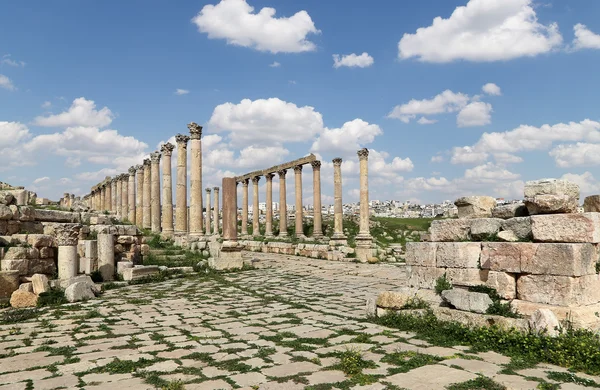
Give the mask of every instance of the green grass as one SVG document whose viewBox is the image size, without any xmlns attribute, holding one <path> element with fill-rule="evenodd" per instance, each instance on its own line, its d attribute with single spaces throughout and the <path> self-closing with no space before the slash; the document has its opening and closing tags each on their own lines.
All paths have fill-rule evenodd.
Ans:
<svg viewBox="0 0 600 390">
<path fill-rule="evenodd" d="M 478 378 L 463 382 L 459 383 L 453 384 L 447 387 L 448 390 L 505 390 L 506 387 L 496 382 L 489 378 L 480 376 Z"/>
<path fill-rule="evenodd" d="M 397 366 L 388 370 L 390 374 L 404 373 L 416 368 L 428 365 L 435 364 L 440 361 L 445 360 L 443 359 L 432 355 L 424 354 L 412 351 L 403 351 L 386 355 L 381 361 Z"/>
</svg>

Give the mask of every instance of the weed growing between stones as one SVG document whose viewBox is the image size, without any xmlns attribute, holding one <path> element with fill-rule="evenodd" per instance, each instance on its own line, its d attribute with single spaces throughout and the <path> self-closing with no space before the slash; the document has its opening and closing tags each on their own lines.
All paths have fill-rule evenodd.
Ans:
<svg viewBox="0 0 600 390">
<path fill-rule="evenodd" d="M 447 290 L 451 290 L 453 287 L 451 283 L 447 278 L 445 272 L 444 275 L 440 277 L 436 280 L 435 291 L 437 294 L 441 294 L 443 290 L 444 291 Z"/>
<path fill-rule="evenodd" d="M 502 317 L 518 318 L 522 317 L 512 307 L 510 302 L 502 303 L 501 301 L 502 299 L 496 290 L 490 287 L 482 285 L 477 286 L 473 286 L 468 289 L 471 292 L 475 292 L 484 293 L 488 295 L 492 301 L 492 305 L 487 309 L 486 314 L 504 316 Z"/>
<path fill-rule="evenodd" d="M 513 328 L 505 329 L 495 326 L 470 328 L 459 323 L 437 319 L 432 311 L 428 311 L 420 316 L 396 312 L 391 312 L 381 317 L 371 320 L 379 324 L 405 331 L 415 332 L 418 337 L 436 345 L 444 346 L 465 345 L 471 345 L 474 351 L 493 351 L 513 357 L 518 357 L 524 361 L 534 363 L 545 362 L 595 375 L 600 374 L 600 335 L 588 330 L 566 327 L 560 330 L 560 334 L 555 337 L 531 333 L 526 333 Z"/>
<path fill-rule="evenodd" d="M 49 291 L 41 293 L 39 295 L 37 306 L 41 307 L 46 306 L 51 306 L 60 305 L 68 303 L 64 293 L 64 290 L 56 288 L 57 289 L 50 289 Z"/>
<path fill-rule="evenodd" d="M 464 382 L 453 384 L 447 387 L 448 390 L 478 390 L 482 389 L 489 390 L 505 390 L 506 387 L 493 381 L 492 379 L 485 377 L 481 376 L 477 378 Z"/>
<path fill-rule="evenodd" d="M 598 382 L 580 377 L 572 373 L 568 372 L 546 372 L 549 379 L 559 382 L 568 383 L 573 383 L 587 387 L 600 388 L 600 384 Z"/>
<path fill-rule="evenodd" d="M 0 325 L 17 323 L 24 322 L 30 319 L 35 318 L 39 315 L 39 311 L 36 309 L 8 309 L 2 313 L 2 317 L 0 319 Z"/>
<path fill-rule="evenodd" d="M 410 351 L 403 351 L 386 355 L 381 361 L 387 363 L 394 365 L 395 367 L 388 370 L 390 375 L 407 372 L 413 369 L 427 365 L 435 364 L 445 359 L 436 356 Z"/>
</svg>

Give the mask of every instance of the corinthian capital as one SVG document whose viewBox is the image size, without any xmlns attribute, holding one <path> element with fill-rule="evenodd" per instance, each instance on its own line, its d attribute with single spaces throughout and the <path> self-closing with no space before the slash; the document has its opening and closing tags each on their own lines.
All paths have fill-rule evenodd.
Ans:
<svg viewBox="0 0 600 390">
<path fill-rule="evenodd" d="M 287 173 L 287 169 L 282 169 L 277 172 L 279 176 L 280 179 L 285 179 Z"/>
<path fill-rule="evenodd" d="M 253 184 L 257 185 L 259 182 L 261 177 L 259 176 L 254 176 L 252 179 Z"/>
<path fill-rule="evenodd" d="M 137 173 L 143 173 L 144 167 L 145 166 L 140 164 L 135 166 L 135 171 L 136 169 Z"/>
<path fill-rule="evenodd" d="M 166 142 L 168 143 L 163 144 L 161 148 L 161 150 L 162 154 L 166 157 L 171 157 L 174 149 L 174 145 L 170 143 Z"/>
<path fill-rule="evenodd" d="M 151 164 L 151 159 L 145 159 L 143 160 L 143 164 L 145 167 L 149 167 Z"/>
<path fill-rule="evenodd" d="M 321 161 L 317 161 L 319 160 L 311 162 L 311 167 L 312 165 L 313 170 L 320 170 L 321 166 Z"/>
<path fill-rule="evenodd" d="M 160 152 L 156 151 L 152 153 L 151 152 L 150 158 L 151 156 L 151 162 L 156 164 L 159 163 L 160 163 L 161 156 L 162 156 Z"/>
<path fill-rule="evenodd" d="M 177 134 L 175 138 L 177 143 L 179 147 L 183 147 L 184 148 L 186 147 L 188 142 L 189 142 L 190 137 L 186 135 L 181 134 Z"/>
<path fill-rule="evenodd" d="M 137 167 L 133 166 L 129 168 L 128 172 L 130 176 L 134 176 L 136 172 L 136 168 Z"/>
<path fill-rule="evenodd" d="M 333 159 L 333 165 L 336 166 L 341 166 L 342 164 L 342 158 L 341 158 L 338 157 Z"/>
<path fill-rule="evenodd" d="M 187 126 L 190 132 L 191 138 L 193 140 L 198 140 L 201 138 L 202 134 L 202 126 L 199 125 L 194 122 L 191 123 L 187 125 Z"/>
<path fill-rule="evenodd" d="M 303 168 L 303 166 L 302 165 L 298 165 L 293 168 L 295 173 L 301 173 Z"/>
<path fill-rule="evenodd" d="M 367 148 L 362 148 L 364 149 L 360 149 L 357 153 L 360 161 L 361 160 L 367 160 L 368 158 L 369 152 Z"/>
</svg>

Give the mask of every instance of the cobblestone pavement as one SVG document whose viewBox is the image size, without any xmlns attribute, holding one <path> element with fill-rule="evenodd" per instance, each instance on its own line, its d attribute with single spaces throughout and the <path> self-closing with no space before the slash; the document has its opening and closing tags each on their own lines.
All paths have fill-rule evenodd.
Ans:
<svg viewBox="0 0 600 390">
<path fill-rule="evenodd" d="M 257 269 L 210 279 L 197 277 L 110 290 L 99 299 L 80 304 L 65 305 L 44 310 L 37 318 L 16 324 L 0 326 L 0 389 L 52 389 L 57 388 L 118 389 L 286 389 L 443 389 L 452 384 L 487 376 L 510 389 L 536 389 L 541 382 L 558 383 L 548 379 L 548 372 L 566 372 L 562 368 L 544 365 L 516 372 L 502 371 L 511 359 L 495 353 L 468 354 L 466 347 L 447 348 L 432 346 L 408 333 L 382 327 L 365 321 L 364 305 L 366 297 L 402 284 L 405 279 L 403 266 L 392 264 L 375 265 L 331 262 L 295 257 L 247 253 Z M 579 389 L 585 387 L 572 383 L 560 383 L 561 389 Z M 600 378 L 577 374 L 581 378 L 600 382 Z"/>
</svg>

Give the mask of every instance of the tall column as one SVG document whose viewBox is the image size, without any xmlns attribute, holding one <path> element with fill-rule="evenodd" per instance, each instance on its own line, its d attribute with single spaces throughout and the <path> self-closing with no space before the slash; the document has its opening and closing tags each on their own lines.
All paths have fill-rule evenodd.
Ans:
<svg viewBox="0 0 600 390">
<path fill-rule="evenodd" d="M 132 166 L 128 171 L 129 175 L 128 180 L 128 219 L 130 223 L 135 224 L 136 222 L 136 193 L 135 180 L 136 168 Z"/>
<path fill-rule="evenodd" d="M 118 175 L 114 178 L 116 190 L 116 199 L 115 206 L 116 218 L 120 220 L 122 217 L 121 211 L 122 201 L 122 184 L 121 177 L 122 176 Z"/>
<path fill-rule="evenodd" d="M 101 211 L 105 211 L 106 209 L 106 185 L 104 182 L 101 186 L 101 192 L 100 205 L 100 209 Z"/>
<path fill-rule="evenodd" d="M 323 236 L 322 221 L 321 189 L 321 179 L 320 177 L 321 161 L 312 161 L 311 164 L 313 171 L 313 233 L 313 237 L 317 238 L 321 238 Z"/>
<path fill-rule="evenodd" d="M 206 193 L 206 201 L 205 205 L 206 209 L 205 226 L 205 230 L 207 235 L 209 235 L 211 231 L 211 188 L 208 187 L 205 189 Z"/>
<path fill-rule="evenodd" d="M 156 151 L 151 154 L 151 227 L 153 233 L 161 233 L 161 201 L 160 178 L 160 166 L 161 152 Z"/>
<path fill-rule="evenodd" d="M 151 229 L 152 225 L 151 204 L 151 168 L 151 164 L 152 164 L 150 159 L 145 159 L 143 164 L 144 166 L 144 171 L 143 194 L 143 223 L 142 225 L 144 229 Z"/>
<path fill-rule="evenodd" d="M 296 210 L 295 212 L 296 218 L 295 225 L 296 237 L 300 238 L 304 238 L 303 229 L 303 213 L 302 190 L 302 165 L 298 165 L 294 167 L 295 177 L 295 206 Z"/>
<path fill-rule="evenodd" d="M 273 235 L 272 223 L 273 219 L 273 215 L 272 184 L 272 180 L 275 174 L 269 173 L 265 175 L 266 179 L 266 226 L 265 237 L 272 237 Z"/>
<path fill-rule="evenodd" d="M 114 236 L 111 234 L 98 234 L 97 240 L 98 258 L 98 271 L 100 271 L 104 281 L 109 281 L 114 280 L 115 270 L 114 245 Z"/>
<path fill-rule="evenodd" d="M 219 235 L 219 187 L 214 187 L 213 190 L 214 190 L 213 194 L 214 198 L 214 210 L 213 215 L 214 215 L 213 219 L 214 219 L 213 225 L 214 231 L 212 232 L 216 235 Z M 207 210 L 207 216 L 208 214 L 208 208 Z"/>
<path fill-rule="evenodd" d="M 243 187 L 242 198 L 242 214 L 241 218 L 242 222 L 241 229 L 241 236 L 248 236 L 248 203 L 249 202 L 248 197 L 248 191 L 249 179 L 244 179 L 242 182 Z"/>
<path fill-rule="evenodd" d="M 161 150 L 163 157 L 163 162 L 162 171 L 163 175 L 162 216 L 162 233 L 167 237 L 172 237 L 174 232 L 173 219 L 173 209 L 172 186 L 172 153 L 174 149 L 174 145 L 170 143 L 162 144 Z"/>
<path fill-rule="evenodd" d="M 106 188 L 106 200 L 105 207 L 108 212 L 112 211 L 112 181 L 109 177 L 109 179 L 107 179 Z"/>
<path fill-rule="evenodd" d="M 223 178 L 222 182 L 223 194 L 223 237 L 224 241 L 228 241 L 233 243 L 237 242 L 237 184 L 234 178 Z"/>
<path fill-rule="evenodd" d="M 256 176 L 252 178 L 253 186 L 253 236 L 260 236 L 260 228 L 259 219 L 260 215 L 259 208 L 259 184 L 260 176 Z"/>
<path fill-rule="evenodd" d="M 117 208 L 117 180 L 114 176 L 111 180 L 111 211 L 116 214 Z"/>
<path fill-rule="evenodd" d="M 203 217 L 202 194 L 202 147 L 201 143 L 202 127 L 193 122 L 187 125 L 190 132 L 191 146 L 191 167 L 190 190 L 190 236 L 201 236 L 203 232 Z M 205 233 L 210 234 L 210 232 Z"/>
<path fill-rule="evenodd" d="M 179 133 L 176 137 L 176 141 L 178 149 L 177 174 L 176 201 L 176 210 L 175 233 L 188 233 L 187 202 L 187 145 L 190 137 Z"/>
<path fill-rule="evenodd" d="M 357 238 L 367 239 L 371 239 L 369 224 L 369 205 L 368 182 L 368 158 L 369 152 L 367 148 L 363 148 L 357 152 L 360 162 L 360 215 L 359 232 Z"/>
<path fill-rule="evenodd" d="M 278 172 L 280 182 L 279 189 L 280 193 L 279 210 L 279 237 L 288 237 L 287 227 L 288 229 L 287 206 L 286 179 L 287 170 L 283 169 Z"/>
<path fill-rule="evenodd" d="M 341 170 L 342 158 L 333 158 L 334 174 L 334 233 L 332 237 L 333 240 L 345 240 L 346 238 L 343 231 L 343 214 L 342 191 L 342 179 Z"/>
<path fill-rule="evenodd" d="M 143 204 L 143 194 L 144 172 L 144 165 L 136 165 L 135 168 L 137 173 L 136 194 L 136 207 L 135 224 L 141 229 L 143 225 L 143 217 L 144 213 Z"/>
<path fill-rule="evenodd" d="M 129 179 L 129 175 L 127 174 L 122 174 L 121 176 L 122 194 L 122 198 L 121 215 L 123 220 L 129 220 L 128 212 L 129 192 L 129 185 L 128 181 Z"/>
</svg>

